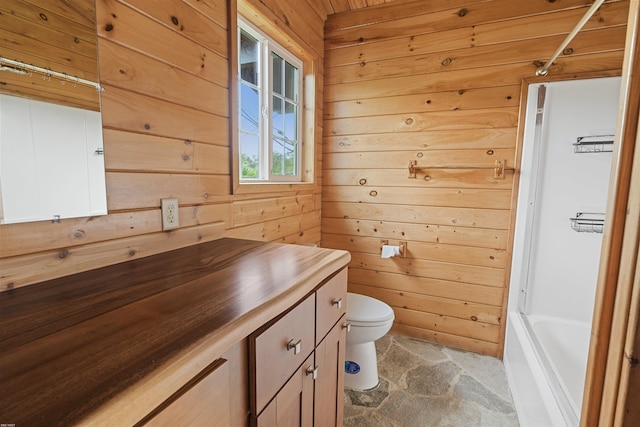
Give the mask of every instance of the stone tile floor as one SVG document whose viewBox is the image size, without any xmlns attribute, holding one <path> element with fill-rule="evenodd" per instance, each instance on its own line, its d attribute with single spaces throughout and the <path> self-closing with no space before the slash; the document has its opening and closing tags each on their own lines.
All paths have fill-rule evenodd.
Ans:
<svg viewBox="0 0 640 427">
<path fill-rule="evenodd" d="M 374 389 L 362 392 L 345 390 L 344 427 L 350 427 L 506 427 L 519 426 L 502 362 L 497 359 L 400 336 L 388 335 L 376 342 L 378 357 L 380 384 Z"/>
</svg>

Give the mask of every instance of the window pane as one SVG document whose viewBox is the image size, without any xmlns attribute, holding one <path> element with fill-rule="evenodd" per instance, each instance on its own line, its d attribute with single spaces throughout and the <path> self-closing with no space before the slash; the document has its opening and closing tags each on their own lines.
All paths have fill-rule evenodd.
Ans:
<svg viewBox="0 0 640 427">
<path fill-rule="evenodd" d="M 284 144 L 282 140 L 273 137 L 272 144 L 272 175 L 276 175 L 281 176 L 284 174 Z"/>
<path fill-rule="evenodd" d="M 298 94 L 298 69 L 286 61 L 285 66 L 285 97 L 289 99 L 293 100 L 297 102 Z"/>
<path fill-rule="evenodd" d="M 302 78 L 302 67 L 291 54 L 279 46 L 259 30 L 239 19 L 238 60 L 239 64 L 238 109 L 234 112 L 238 115 L 238 151 L 236 160 L 240 170 L 240 178 L 243 182 L 265 180 L 284 181 L 295 180 L 300 174 L 299 156 L 300 152 L 300 120 L 302 112 L 301 99 L 303 95 L 300 85 Z"/>
<path fill-rule="evenodd" d="M 259 165 L 260 159 L 260 150 L 259 139 L 257 135 L 248 134 L 240 132 L 239 137 L 240 153 L 241 157 L 240 161 L 241 173 L 241 179 L 253 179 L 260 178 L 260 169 Z"/>
<path fill-rule="evenodd" d="M 284 143 L 284 148 L 285 152 L 284 167 L 284 175 L 296 175 L 297 167 L 297 144 Z"/>
<path fill-rule="evenodd" d="M 259 133 L 260 113 L 259 96 L 257 90 L 244 83 L 240 83 L 240 129 L 244 131 Z"/>
<path fill-rule="evenodd" d="M 282 95 L 282 76 L 283 72 L 282 70 L 284 61 L 281 57 L 274 53 L 272 53 L 272 64 L 273 74 L 272 78 L 273 86 L 273 92 Z"/>
<path fill-rule="evenodd" d="M 284 116 L 285 124 L 285 139 L 292 141 L 297 141 L 297 107 L 293 104 L 285 101 L 285 118 Z"/>
<path fill-rule="evenodd" d="M 240 61 L 240 75 L 242 80 L 249 82 L 257 86 L 258 84 L 258 64 L 259 42 L 254 38 L 245 32 L 241 30 L 239 59 Z"/>
<path fill-rule="evenodd" d="M 284 121 L 283 100 L 273 95 L 273 109 L 272 116 L 273 136 L 280 137 L 284 137 Z"/>
</svg>

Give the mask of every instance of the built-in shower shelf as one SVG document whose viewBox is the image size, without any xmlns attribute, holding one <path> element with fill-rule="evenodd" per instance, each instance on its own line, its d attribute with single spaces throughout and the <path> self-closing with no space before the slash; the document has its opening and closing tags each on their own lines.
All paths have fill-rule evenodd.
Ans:
<svg viewBox="0 0 640 427">
<path fill-rule="evenodd" d="M 594 213 L 578 212 L 574 218 L 570 218 L 571 224 L 572 229 L 578 232 L 602 233 L 604 225 L 604 219 L 605 215 L 602 213 Z"/>
<path fill-rule="evenodd" d="M 577 138 L 577 142 L 573 144 L 575 153 L 591 153 L 608 152 L 612 152 L 613 150 L 614 135 L 593 135 L 591 136 L 583 136 Z"/>
</svg>

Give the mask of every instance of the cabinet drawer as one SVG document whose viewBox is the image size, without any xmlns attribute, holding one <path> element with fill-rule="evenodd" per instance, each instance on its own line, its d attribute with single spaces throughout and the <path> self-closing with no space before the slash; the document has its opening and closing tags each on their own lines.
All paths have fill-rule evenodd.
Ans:
<svg viewBox="0 0 640 427">
<path fill-rule="evenodd" d="M 339 319 L 346 313 L 347 275 L 346 267 L 317 290 L 316 339 L 316 345 L 318 345 Z"/>
<path fill-rule="evenodd" d="M 315 306 L 315 294 L 312 294 L 281 318 L 271 325 L 254 333 L 249 336 L 249 344 L 251 367 L 252 383 L 251 398 L 251 411 L 256 415 L 260 413 L 265 406 L 311 353 L 315 346 L 314 334 Z"/>
</svg>

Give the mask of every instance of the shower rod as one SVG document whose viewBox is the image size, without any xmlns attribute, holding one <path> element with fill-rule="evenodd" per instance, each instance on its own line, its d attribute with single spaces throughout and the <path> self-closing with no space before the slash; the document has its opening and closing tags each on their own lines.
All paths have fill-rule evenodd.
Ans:
<svg viewBox="0 0 640 427">
<path fill-rule="evenodd" d="M 27 75 L 31 73 L 36 73 L 41 74 L 46 77 L 55 77 L 68 82 L 76 84 L 80 84 L 94 87 L 99 91 L 104 91 L 103 87 L 99 83 L 66 74 L 19 61 L 13 60 L 0 56 L 0 70 L 12 72 L 18 74 L 23 74 Z"/>
<path fill-rule="evenodd" d="M 568 35 L 553 55 L 545 65 L 541 67 L 536 70 L 536 76 L 546 76 L 550 67 L 553 63 L 564 50 L 586 23 L 593 15 L 604 2 L 606 0 L 596 0 L 591 6 L 572 31 Z"/>
</svg>

